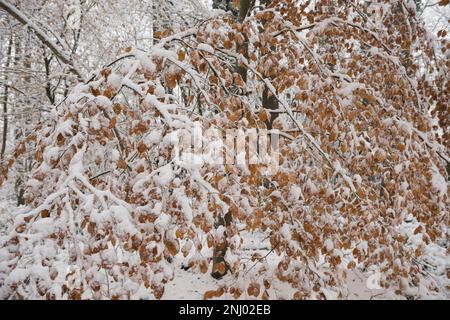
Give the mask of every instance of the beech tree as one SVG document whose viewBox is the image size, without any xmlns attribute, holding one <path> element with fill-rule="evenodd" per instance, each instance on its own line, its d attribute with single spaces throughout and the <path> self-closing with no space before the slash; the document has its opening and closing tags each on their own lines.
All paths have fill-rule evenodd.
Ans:
<svg viewBox="0 0 450 320">
<path fill-rule="evenodd" d="M 236 13 L 223 11 L 189 28 L 159 30 L 154 33 L 155 43 L 147 49 L 131 46 L 87 80 L 75 86 L 65 100 L 23 138 L 1 168 L 0 183 L 8 182 L 10 167 L 29 153 L 34 157 L 24 196 L 26 207 L 18 208 L 7 236 L 0 238 L 0 298 L 91 299 L 162 298 L 165 284 L 174 278 L 175 258 L 181 258 L 195 272 L 207 273 L 214 258 L 213 275 L 222 276 L 228 271 L 235 282 L 223 283 L 214 291 L 205 292 L 205 299 L 227 294 L 238 299 L 245 291 L 250 297 L 270 299 L 273 281 L 284 281 L 296 289 L 293 299 L 328 298 L 333 291 L 338 298 L 346 298 L 346 278 L 352 269 L 380 268 L 382 287 L 393 288 L 398 295 L 416 298 L 445 291 L 445 284 L 427 276 L 422 258 L 430 244 L 448 240 L 448 156 L 449 46 L 445 31 L 440 32 L 439 45 L 428 35 L 412 1 L 314 1 L 275 0 L 269 1 L 234 1 Z M 280 147 L 271 154 L 278 159 L 270 174 L 266 165 L 236 158 L 234 163 L 207 161 L 214 143 L 226 154 L 233 152 L 234 144 L 220 143 L 229 131 L 242 137 L 247 130 L 277 135 Z M 274 264 L 255 254 L 252 258 L 257 276 L 249 278 L 241 266 L 242 232 L 255 231 L 267 235 L 278 262 Z M 201 150 L 180 153 L 186 136 L 204 142 Z M 218 130 L 221 136 L 213 143 L 197 131 Z M 411 235 L 406 233 L 404 224 L 413 221 L 417 224 Z"/>
</svg>

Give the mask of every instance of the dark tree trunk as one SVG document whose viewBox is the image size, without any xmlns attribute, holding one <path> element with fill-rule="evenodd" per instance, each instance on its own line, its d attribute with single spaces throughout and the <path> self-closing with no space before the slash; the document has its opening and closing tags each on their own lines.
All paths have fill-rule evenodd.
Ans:
<svg viewBox="0 0 450 320">
<path fill-rule="evenodd" d="M 8 96 L 9 92 L 8 81 L 8 76 L 6 72 L 5 74 L 4 85 L 4 89 L 3 112 L 3 123 L 2 142 L 2 146 L 0 152 L 0 162 L 4 161 L 3 160 L 6 148 L 7 141 L 8 123 Z M 8 44 L 7 53 L 7 58 L 6 67 L 9 68 L 10 66 L 11 61 L 12 47 L 13 37 L 11 34 L 10 39 Z"/>
<path fill-rule="evenodd" d="M 274 95 L 270 95 L 269 91 L 266 87 L 263 92 L 262 101 L 262 107 L 270 111 L 271 109 L 272 111 L 278 109 L 279 106 L 278 101 Z M 278 112 L 270 112 L 270 116 L 266 121 L 266 125 L 268 130 L 271 130 L 273 126 L 273 123 L 278 116 Z"/>
<path fill-rule="evenodd" d="M 221 278 L 229 271 L 229 267 L 225 260 L 225 256 L 228 246 L 228 245 L 225 239 L 224 242 L 215 245 L 213 253 L 213 263 L 211 276 L 217 279 Z M 241 22 L 245 19 L 251 8 L 254 1 L 252 0 L 240 0 L 239 5 L 239 10 L 237 13 L 237 19 Z M 223 216 L 219 216 L 216 223 L 216 229 L 220 226 L 229 227 L 231 223 L 232 217 L 230 212 L 228 212 Z M 239 73 L 245 83 L 247 80 L 247 68 L 240 66 L 237 61 L 235 68 L 237 73 Z M 241 48 L 237 48 L 244 56 L 248 56 L 248 45 L 245 41 Z M 220 4 L 220 1 L 215 1 L 216 5 Z M 227 10 L 231 10 L 231 8 L 227 7 Z M 225 237 L 226 240 L 226 234 Z"/>
<path fill-rule="evenodd" d="M 225 255 L 228 248 L 228 244 L 226 241 L 226 233 L 222 243 L 216 244 L 214 248 L 213 255 L 213 264 L 211 276 L 216 279 L 222 278 L 228 271 L 229 267 L 225 260 Z M 232 217 L 230 212 L 227 212 L 223 217 L 219 216 L 215 226 L 217 228 L 221 226 L 229 227 L 231 223 Z"/>
<path fill-rule="evenodd" d="M 270 111 L 270 110 L 274 110 L 278 109 L 279 106 L 278 101 L 275 96 L 271 95 L 270 94 L 268 88 L 265 88 L 263 92 L 262 99 L 262 107 Z M 271 130 L 273 126 L 273 123 L 278 116 L 278 113 L 272 112 L 270 112 L 271 117 L 267 119 L 266 124 L 268 130 Z M 266 6 L 270 4 L 271 0 L 261 0 L 260 2 L 261 4 Z M 273 50 L 276 48 L 270 48 Z"/>
</svg>

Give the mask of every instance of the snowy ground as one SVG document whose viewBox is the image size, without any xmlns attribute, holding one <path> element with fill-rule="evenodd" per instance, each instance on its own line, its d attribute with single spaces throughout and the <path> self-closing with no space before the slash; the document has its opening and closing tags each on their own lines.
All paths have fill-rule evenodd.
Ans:
<svg viewBox="0 0 450 320">
<path fill-rule="evenodd" d="M 181 267 L 176 268 L 176 274 L 174 280 L 167 284 L 165 288 L 165 292 L 162 298 L 170 300 L 187 299 L 203 299 L 205 291 L 215 290 L 222 285 L 230 285 L 235 281 L 233 276 L 229 274 L 220 280 L 213 279 L 210 275 L 211 270 L 204 274 L 193 273 L 191 270 L 184 271 Z M 364 273 L 357 269 L 349 271 L 347 282 L 348 293 L 345 299 L 357 300 L 361 299 L 365 300 L 392 299 L 405 299 L 405 297 L 399 296 L 394 293 L 394 288 L 388 289 L 377 289 L 376 279 L 373 272 L 368 272 Z M 425 261 L 429 264 L 430 268 L 428 277 L 432 277 L 439 282 L 443 290 L 440 294 L 436 295 L 432 293 L 422 293 L 422 299 L 450 299 L 449 293 L 445 289 L 446 285 L 448 289 L 449 282 L 446 276 L 446 270 L 448 270 L 449 264 L 448 256 L 444 247 L 434 244 L 427 247 Z M 244 237 L 244 246 L 243 261 L 247 255 L 249 258 L 253 253 L 258 252 L 261 256 L 265 256 L 269 251 L 270 244 L 266 241 L 262 241 L 261 234 L 249 234 Z M 270 299 L 291 299 L 295 291 L 290 285 L 274 279 L 272 286 L 269 290 Z M 267 255 L 268 263 L 274 265 L 278 263 L 279 259 L 274 252 Z M 403 227 L 410 235 L 416 227 L 415 223 L 410 223 Z M 245 291 L 239 299 L 254 299 L 254 297 L 248 296 Z M 231 295 L 224 294 L 218 299 L 232 299 Z M 327 299 L 333 299 L 336 297 L 332 292 L 327 293 Z M 246 264 L 246 269 L 248 269 L 255 263 L 249 260 Z M 414 241 L 413 236 L 410 241 Z M 264 248 L 259 251 L 258 248 Z"/>
<path fill-rule="evenodd" d="M 208 274 L 196 274 L 181 269 L 173 281 L 166 285 L 165 292 L 162 299 L 169 300 L 181 300 L 185 299 L 202 300 L 204 292 L 217 289 L 225 280 L 218 281 L 214 279 Z M 382 290 L 371 290 L 367 288 L 365 279 L 362 276 L 352 272 L 349 276 L 349 295 L 348 299 L 360 300 L 383 299 L 389 298 L 389 294 Z M 274 299 L 291 299 L 292 294 L 296 291 L 286 285 L 279 285 L 276 289 L 271 291 L 274 293 Z M 255 299 L 250 297 L 244 292 L 240 299 Z M 231 297 L 223 294 L 222 299 L 230 299 Z"/>
<path fill-rule="evenodd" d="M 210 276 L 211 270 L 204 274 L 181 269 L 181 259 L 175 261 L 176 266 L 175 277 L 172 281 L 166 284 L 165 292 L 162 298 L 174 300 L 185 299 L 203 299 L 205 291 L 215 290 L 223 285 L 232 286 L 235 279 L 230 273 L 220 280 L 216 280 Z M 428 276 L 438 283 L 443 290 L 438 296 L 426 293 L 422 295 L 424 299 L 431 298 L 436 299 L 450 299 L 450 295 L 448 291 L 450 284 L 447 273 L 450 268 L 450 263 L 446 247 L 448 243 L 440 241 L 442 243 L 427 246 L 425 252 L 425 260 Z M 368 286 L 368 279 L 374 273 L 364 273 L 358 270 L 349 271 L 347 282 L 348 292 L 346 299 L 404 299 L 404 297 L 397 296 L 393 293 L 393 289 L 387 291 L 383 289 L 372 289 L 370 278 Z M 270 244 L 261 233 L 248 233 L 243 236 L 244 240 L 242 254 L 243 264 L 240 268 L 248 270 L 256 263 L 249 258 L 256 252 L 265 257 L 270 265 L 276 265 L 280 259 L 273 251 L 269 253 Z M 11 212 L 16 209 L 14 200 L 0 200 L 0 236 L 6 234 L 8 226 L 12 224 Z M 274 277 L 271 288 L 268 290 L 270 299 L 292 299 L 295 290 L 288 284 L 281 282 Z M 409 242 L 419 241 L 419 235 L 413 235 L 413 231 L 417 227 L 417 223 L 413 219 L 401 226 L 402 230 L 409 235 Z M 244 291 L 239 299 L 254 299 Z M 224 294 L 218 299 L 232 299 L 232 295 Z M 335 298 L 334 292 L 329 292 L 326 298 L 331 299 Z M 3 199 L 7 198 L 3 188 L 0 195 Z M 248 277 L 257 277 L 257 275 L 249 273 Z"/>
<path fill-rule="evenodd" d="M 190 271 L 185 271 L 180 267 L 173 281 L 167 284 L 165 288 L 165 292 L 162 299 L 169 300 L 181 300 L 185 299 L 202 300 L 206 291 L 211 290 L 216 290 L 220 285 L 232 283 L 234 279 L 229 275 L 220 280 L 216 280 L 211 277 L 209 273 L 203 274 L 194 273 Z M 348 299 L 362 299 L 366 300 L 373 299 L 385 299 L 394 297 L 392 292 L 386 292 L 385 290 L 369 289 L 366 285 L 367 276 L 359 272 L 350 272 L 348 280 L 348 284 L 349 294 Z M 276 281 L 274 287 L 270 291 L 271 299 L 292 299 L 295 290 L 287 284 Z M 254 297 L 249 297 L 245 291 L 239 299 L 254 299 Z M 225 294 L 219 299 L 233 299 L 230 295 Z"/>
<path fill-rule="evenodd" d="M 204 293 L 210 290 L 215 290 L 222 285 L 231 286 L 235 280 L 233 276 L 229 274 L 220 280 L 213 279 L 210 275 L 211 270 L 204 274 L 195 273 L 189 270 L 183 270 L 180 262 L 180 267 L 175 269 L 177 270 L 174 280 L 166 285 L 165 292 L 162 299 L 203 299 Z M 356 271 L 349 274 L 348 281 L 348 299 L 380 299 L 388 297 L 386 290 L 372 290 L 367 287 L 366 282 L 368 277 L 360 272 Z M 280 259 L 274 252 L 269 253 L 268 249 L 270 245 L 267 240 L 263 241 L 260 234 L 247 234 L 244 238 L 244 248 L 242 260 L 244 261 L 257 251 L 261 256 L 265 256 L 270 265 L 276 265 Z M 274 279 L 272 286 L 269 290 L 270 299 L 291 299 L 295 291 L 290 285 Z M 256 263 L 249 260 L 240 267 L 247 270 Z M 240 299 L 254 299 L 244 291 Z M 232 299 L 231 295 L 224 294 L 219 299 Z M 328 298 L 333 298 L 332 292 Z M 255 275 L 248 275 L 249 278 Z"/>
<path fill-rule="evenodd" d="M 222 285 L 232 285 L 235 280 L 233 276 L 229 274 L 220 280 L 216 280 L 210 276 L 211 270 L 204 274 L 193 273 L 191 270 L 183 270 L 180 262 L 180 267 L 176 268 L 177 271 L 174 280 L 166 285 L 163 299 L 172 300 L 185 299 L 202 300 L 205 292 L 211 290 L 215 290 Z M 368 276 L 358 271 L 349 273 L 347 285 L 348 287 L 348 299 L 385 299 L 390 297 L 391 293 L 386 292 L 385 290 L 369 289 L 366 284 Z M 249 234 L 244 237 L 243 254 L 242 260 L 249 258 L 253 253 L 258 252 L 262 257 L 268 254 L 266 258 L 269 263 L 274 265 L 278 263 L 279 257 L 273 252 L 269 253 L 269 249 L 270 245 L 267 240 L 263 241 L 260 234 Z M 296 290 L 289 285 L 278 280 L 273 280 L 272 286 L 269 290 L 270 299 L 291 299 Z M 255 262 L 251 262 L 250 258 L 243 268 L 247 270 L 253 266 Z M 242 295 L 239 299 L 254 299 L 244 291 Z M 232 295 L 224 294 L 218 299 L 232 299 Z M 333 294 L 329 293 L 328 298 L 333 298 Z"/>
</svg>

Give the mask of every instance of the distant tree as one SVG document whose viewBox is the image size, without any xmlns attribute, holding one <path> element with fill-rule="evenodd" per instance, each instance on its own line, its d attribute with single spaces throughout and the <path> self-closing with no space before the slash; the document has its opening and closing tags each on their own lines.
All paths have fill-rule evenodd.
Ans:
<svg viewBox="0 0 450 320">
<path fill-rule="evenodd" d="M 0 5 L 0 41 L 8 45 L 2 47 L 0 66 L 1 81 L 2 114 L 0 122 L 0 161 L 2 166 L 4 154 L 10 151 L 19 139 L 27 135 L 44 113 L 49 112 L 67 96 L 68 88 L 73 86 L 77 81 L 83 81 L 91 76 L 90 72 L 113 60 L 127 47 L 136 46 L 142 49 L 147 49 L 153 45 L 153 33 L 170 26 L 175 30 L 180 30 L 198 22 L 207 14 L 206 8 L 197 0 L 168 1 L 164 0 L 126 1 L 120 0 L 108 1 L 62 0 L 36 1 L 1 0 Z M 31 159 L 24 159 L 17 162 L 12 169 L 16 188 L 10 198 L 17 198 L 17 203 L 22 204 L 23 184 L 28 178 Z"/>
</svg>

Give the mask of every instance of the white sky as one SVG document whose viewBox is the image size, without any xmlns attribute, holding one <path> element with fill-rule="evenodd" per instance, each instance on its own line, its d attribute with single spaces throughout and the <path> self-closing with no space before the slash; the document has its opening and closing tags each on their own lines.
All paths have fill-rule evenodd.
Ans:
<svg viewBox="0 0 450 320">
<path fill-rule="evenodd" d="M 431 31 L 435 34 L 438 30 L 444 29 L 449 30 L 450 10 L 450 6 L 442 6 L 434 5 L 434 6 L 426 8 L 423 14 L 425 20 L 429 31 Z M 438 2 L 437 0 L 430 0 L 425 2 L 432 4 Z"/>
</svg>

